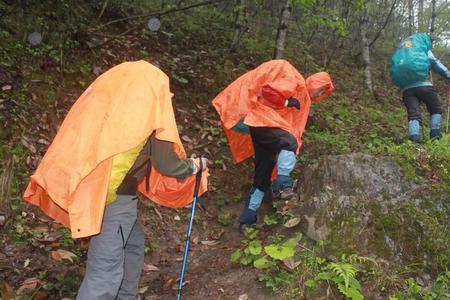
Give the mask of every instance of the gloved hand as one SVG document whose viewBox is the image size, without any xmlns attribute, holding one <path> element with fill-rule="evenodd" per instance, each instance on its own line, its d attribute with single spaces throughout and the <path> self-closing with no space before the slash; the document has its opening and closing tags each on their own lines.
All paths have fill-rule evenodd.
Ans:
<svg viewBox="0 0 450 300">
<path fill-rule="evenodd" d="M 191 158 L 194 164 L 193 163 L 194 168 L 193 172 L 194 176 L 199 171 L 200 167 L 200 158 Z M 204 170 L 207 167 L 208 159 L 204 157 L 202 157 L 202 164 Z"/>
<path fill-rule="evenodd" d="M 297 99 L 293 97 L 292 97 L 288 99 L 287 99 L 285 103 L 285 106 L 288 107 L 294 107 L 298 109 L 300 109 L 300 101 Z"/>
</svg>

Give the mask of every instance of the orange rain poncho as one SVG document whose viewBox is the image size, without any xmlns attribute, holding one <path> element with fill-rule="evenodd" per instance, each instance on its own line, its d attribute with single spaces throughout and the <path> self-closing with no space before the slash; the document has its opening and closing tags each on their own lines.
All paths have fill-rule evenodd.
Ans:
<svg viewBox="0 0 450 300">
<path fill-rule="evenodd" d="M 172 94 L 169 89 L 169 79 L 161 70 L 144 61 L 123 63 L 109 70 L 97 78 L 79 98 L 68 113 L 57 134 L 31 179 L 23 197 L 27 201 L 38 206 L 50 217 L 70 228 L 74 238 L 90 236 L 100 232 L 110 175 L 113 156 L 138 146 L 154 132 L 157 139 L 174 143 L 174 149 L 180 158 L 185 158 L 185 153 L 179 137 L 171 101 Z M 164 176 L 152 169 L 150 179 L 150 190 L 145 192 L 145 185 L 139 185 L 139 190 L 155 202 L 168 207 L 182 207 L 192 201 L 195 176 L 191 176 L 182 181 L 178 181 L 174 178 Z M 207 171 L 202 178 L 200 194 L 206 191 Z"/>
<path fill-rule="evenodd" d="M 290 132 L 297 140 L 300 149 L 302 143 L 301 137 L 305 128 L 312 100 L 317 102 L 330 95 L 334 88 L 329 75 L 324 72 L 315 74 L 305 80 L 295 67 L 285 60 L 271 60 L 248 72 L 240 77 L 214 98 L 213 105 L 217 111 L 228 139 L 232 154 L 235 162 L 240 162 L 252 156 L 254 151 L 250 135 L 237 132 L 232 129 L 244 116 L 244 124 L 254 127 L 276 127 Z M 268 87 L 279 93 L 286 99 L 294 97 L 300 101 L 301 109 L 281 107 L 277 108 L 260 96 L 262 87 Z M 319 98 L 311 100 L 309 94 L 316 90 L 324 87 L 324 92 Z"/>
</svg>

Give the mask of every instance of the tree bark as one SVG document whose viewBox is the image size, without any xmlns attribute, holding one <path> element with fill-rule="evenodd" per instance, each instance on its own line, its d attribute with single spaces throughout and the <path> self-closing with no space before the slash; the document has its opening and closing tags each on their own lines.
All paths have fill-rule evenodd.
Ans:
<svg viewBox="0 0 450 300">
<path fill-rule="evenodd" d="M 246 21 L 246 0 L 236 0 L 235 5 L 235 27 L 234 34 L 232 42 L 230 46 L 230 51 L 233 51 L 236 47 L 242 34 L 243 28 Z"/>
<path fill-rule="evenodd" d="M 410 35 L 415 31 L 414 18 L 414 11 L 413 0 L 408 0 L 408 12 L 409 30 L 409 35 Z"/>
<path fill-rule="evenodd" d="M 431 15 L 430 33 L 430 35 L 433 40 L 434 36 L 435 29 L 436 13 L 436 0 L 432 0 L 431 5 L 432 12 Z"/>
<path fill-rule="evenodd" d="M 292 9 L 291 5 L 290 0 L 286 0 L 284 5 L 281 11 L 280 18 L 280 20 L 277 32 L 275 52 L 274 53 L 274 57 L 275 59 L 279 59 L 283 58 L 284 54 L 286 41 L 287 37 L 288 25 Z"/>
<path fill-rule="evenodd" d="M 360 34 L 362 49 L 362 57 L 364 69 L 364 82 L 366 87 L 369 91 L 371 96 L 372 94 L 373 96 L 373 92 L 372 77 L 370 67 L 371 62 L 370 61 L 370 51 L 369 42 L 367 37 L 367 33 L 369 25 L 369 23 L 366 10 L 365 10 L 364 14 L 361 20 L 360 29 Z"/>
<path fill-rule="evenodd" d="M 418 22 L 418 30 L 419 32 L 423 32 L 425 31 L 424 26 L 424 0 L 419 0 L 418 3 L 418 16 L 417 14 Z"/>
</svg>

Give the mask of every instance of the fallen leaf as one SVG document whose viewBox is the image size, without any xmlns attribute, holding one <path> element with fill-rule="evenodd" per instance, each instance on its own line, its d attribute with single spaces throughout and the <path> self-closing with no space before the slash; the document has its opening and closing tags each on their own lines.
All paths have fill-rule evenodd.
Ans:
<svg viewBox="0 0 450 300">
<path fill-rule="evenodd" d="M 162 289 L 162 290 L 166 291 L 171 289 L 173 284 L 174 284 L 176 280 L 173 278 L 169 277 L 164 283 Z"/>
<path fill-rule="evenodd" d="M 3 91 L 7 91 L 12 89 L 12 86 L 10 85 L 4 85 L 2 88 Z"/>
<path fill-rule="evenodd" d="M 183 135 L 182 138 L 182 140 L 186 142 L 191 143 L 193 142 L 192 139 L 190 139 L 187 135 Z"/>
<path fill-rule="evenodd" d="M 27 141 L 25 137 L 22 137 L 21 139 L 21 143 L 34 154 L 37 152 L 36 148 L 28 141 Z"/>
<path fill-rule="evenodd" d="M 60 262 L 65 259 L 70 260 L 68 261 L 73 262 L 73 258 L 77 257 L 76 254 L 73 253 L 69 251 L 61 249 L 57 249 L 59 250 L 53 251 L 51 253 L 51 257 L 55 260 Z"/>
<path fill-rule="evenodd" d="M 302 262 L 298 261 L 296 263 L 293 257 L 290 257 L 284 260 L 283 261 L 283 262 L 287 268 L 291 269 L 289 270 L 293 270 Z"/>
<path fill-rule="evenodd" d="M 285 223 L 282 225 L 287 228 L 291 228 L 294 227 L 300 223 L 300 219 L 299 217 L 295 217 L 290 219 Z"/>
<path fill-rule="evenodd" d="M 24 263 L 23 267 L 26 268 L 28 267 L 31 261 L 29 258 L 27 258 Z"/>
<path fill-rule="evenodd" d="M 220 241 L 214 240 L 210 241 L 208 240 L 204 240 L 206 241 L 201 241 L 201 244 L 204 245 L 211 246 L 216 245 L 220 243 Z"/>
<path fill-rule="evenodd" d="M 42 138 L 37 141 L 37 142 L 41 144 L 47 145 L 50 143 L 48 141 Z"/>
<path fill-rule="evenodd" d="M 27 292 L 30 292 L 35 290 L 39 281 L 38 280 L 37 278 L 29 278 L 24 281 L 17 291 L 17 295 L 22 295 Z"/>
<path fill-rule="evenodd" d="M 162 215 L 156 207 L 153 207 L 153 208 L 155 212 L 161 220 L 163 219 Z"/>
<path fill-rule="evenodd" d="M 143 294 L 148 290 L 149 286 L 145 286 L 140 288 L 139 289 L 138 293 L 141 294 Z"/>
<path fill-rule="evenodd" d="M 59 231 L 54 231 L 56 232 L 52 232 L 47 235 L 44 235 L 43 237 L 39 237 L 33 238 L 36 240 L 40 242 L 54 242 L 60 239 L 63 235 L 63 233 Z"/>
<path fill-rule="evenodd" d="M 196 236 L 192 239 L 193 244 L 198 244 L 199 242 L 199 238 L 200 237 Z"/>
<path fill-rule="evenodd" d="M 179 221 L 182 219 L 177 215 L 174 217 L 174 220 Z"/>
<path fill-rule="evenodd" d="M 14 299 L 15 295 L 13 289 L 6 281 L 2 281 L 1 283 L 0 281 L 0 295 L 3 300 L 10 300 Z"/>
<path fill-rule="evenodd" d="M 225 232 L 225 231 L 226 230 L 222 229 L 217 233 L 215 233 L 211 235 L 214 240 L 218 240 L 222 237 Z"/>
<path fill-rule="evenodd" d="M 6 217 L 4 215 L 0 215 L 0 226 L 3 226 L 4 225 L 6 221 Z"/>
<path fill-rule="evenodd" d="M 151 264 L 144 264 L 143 269 L 146 272 L 157 272 L 161 270 L 158 267 Z"/>
<path fill-rule="evenodd" d="M 151 295 L 149 296 L 148 296 L 144 299 L 147 300 L 156 300 L 160 299 L 158 295 Z"/>
<path fill-rule="evenodd" d="M 243 294 L 239 296 L 238 300 L 248 300 L 248 295 L 247 294 Z"/>
</svg>

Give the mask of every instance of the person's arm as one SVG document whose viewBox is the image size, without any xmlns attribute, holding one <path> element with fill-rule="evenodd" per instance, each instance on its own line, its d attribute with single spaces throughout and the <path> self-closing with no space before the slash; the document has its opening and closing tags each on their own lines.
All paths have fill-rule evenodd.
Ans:
<svg viewBox="0 0 450 300">
<path fill-rule="evenodd" d="M 300 104 L 299 100 L 293 97 L 291 97 L 288 99 L 284 98 L 282 94 L 277 91 L 269 86 L 270 85 L 266 85 L 262 87 L 261 92 L 261 96 L 269 102 L 276 107 L 294 107 L 298 109 L 300 109 Z"/>
<path fill-rule="evenodd" d="M 438 59 L 435 57 L 431 51 L 428 51 L 428 56 L 430 64 L 431 69 L 442 76 L 443 77 L 450 80 L 450 72 L 446 66 Z"/>
<path fill-rule="evenodd" d="M 183 179 L 193 174 L 195 169 L 194 163 L 192 159 L 187 159 L 183 160 L 178 157 L 173 148 L 173 143 L 159 140 L 153 135 L 150 139 L 151 153 L 151 163 L 161 174 L 179 179 Z"/>
</svg>

